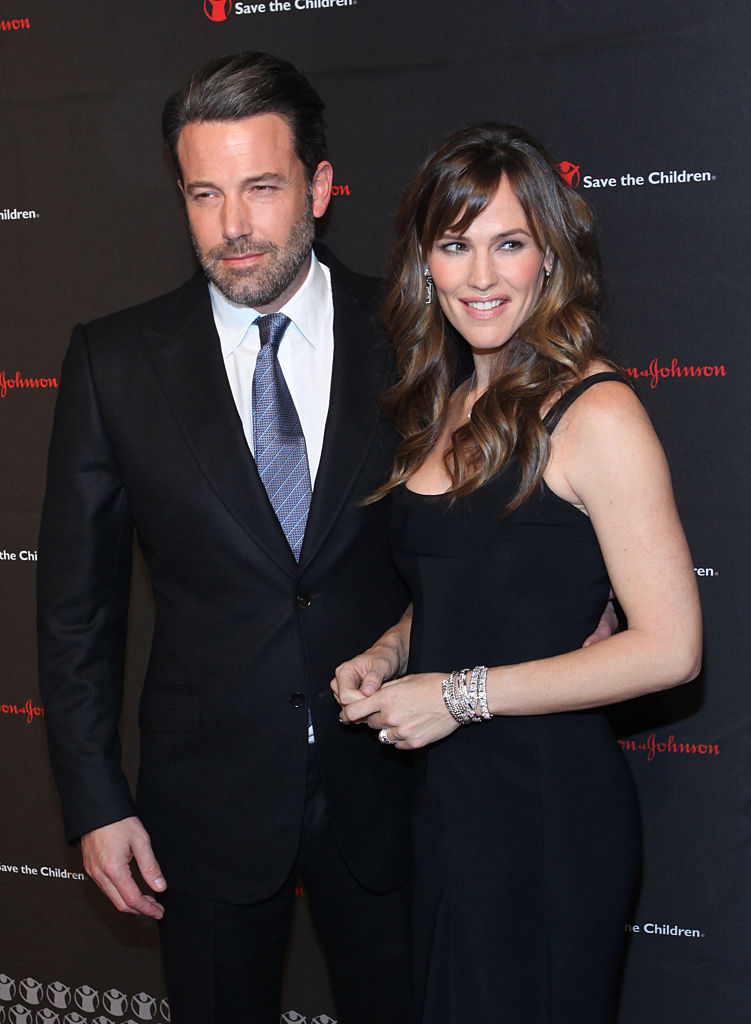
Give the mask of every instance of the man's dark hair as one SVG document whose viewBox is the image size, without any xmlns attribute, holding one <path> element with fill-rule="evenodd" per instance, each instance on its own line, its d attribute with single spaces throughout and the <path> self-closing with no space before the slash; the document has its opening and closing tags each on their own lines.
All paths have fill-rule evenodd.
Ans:
<svg viewBox="0 0 751 1024">
<path fill-rule="evenodd" d="M 289 62 L 265 53 L 247 51 L 212 60 L 194 72 L 184 88 L 173 94 L 165 103 L 161 130 L 181 179 L 182 174 L 177 155 L 177 145 L 181 131 L 187 123 L 209 121 L 234 121 L 264 113 L 274 113 L 284 118 L 292 131 L 296 152 L 311 180 L 319 163 L 326 159 L 327 151 L 323 101 L 305 77 Z"/>
</svg>

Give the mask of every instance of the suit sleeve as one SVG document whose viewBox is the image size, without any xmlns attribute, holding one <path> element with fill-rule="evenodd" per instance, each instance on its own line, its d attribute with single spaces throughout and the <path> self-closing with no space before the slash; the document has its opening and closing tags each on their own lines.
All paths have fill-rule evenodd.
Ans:
<svg viewBox="0 0 751 1024">
<path fill-rule="evenodd" d="M 132 555 L 133 528 L 122 478 L 102 417 L 91 368 L 85 327 L 76 327 L 63 366 L 49 455 L 47 483 L 42 515 L 38 561 L 38 606 L 40 686 L 45 711 L 52 767 L 61 797 L 66 836 L 71 842 L 90 830 L 136 813 L 128 784 L 122 771 L 118 727 L 121 708 Z"/>
</svg>

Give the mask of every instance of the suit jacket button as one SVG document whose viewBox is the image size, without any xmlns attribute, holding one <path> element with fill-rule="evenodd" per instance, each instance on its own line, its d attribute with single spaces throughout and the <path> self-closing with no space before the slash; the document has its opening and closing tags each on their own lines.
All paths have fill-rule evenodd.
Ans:
<svg viewBox="0 0 751 1024">
<path fill-rule="evenodd" d="M 304 707 L 306 703 L 305 695 L 301 692 L 297 691 L 289 695 L 289 704 L 291 708 L 296 709 Z"/>
<path fill-rule="evenodd" d="M 296 602 L 298 607 L 303 608 L 307 608 L 311 605 L 311 600 L 309 596 L 304 594 L 298 594 L 296 598 Z"/>
</svg>

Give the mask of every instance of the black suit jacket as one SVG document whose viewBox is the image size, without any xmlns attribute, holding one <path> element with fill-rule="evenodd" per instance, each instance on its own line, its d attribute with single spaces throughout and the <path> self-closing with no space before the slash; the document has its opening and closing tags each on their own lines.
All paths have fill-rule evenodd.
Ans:
<svg viewBox="0 0 751 1024">
<path fill-rule="evenodd" d="M 308 705 L 313 717 L 318 757 L 335 834 L 351 871 L 370 889 L 389 890 L 407 878 L 409 773 L 402 756 L 379 745 L 369 729 L 341 727 L 328 684 L 336 664 L 362 650 L 401 615 L 408 598 L 391 562 L 387 537 L 387 501 L 363 508 L 359 502 L 383 479 L 391 464 L 395 437 L 379 417 L 377 402 L 392 370 L 389 350 L 373 319 L 378 283 L 354 274 L 324 253 L 332 275 L 335 345 L 331 394 L 323 448 L 299 565 L 293 557 L 256 471 L 227 380 L 204 277 L 199 273 L 176 292 L 75 329 L 63 367 L 51 447 L 39 550 L 40 677 L 52 758 L 69 838 L 137 812 L 142 817 L 170 886 L 208 898 L 241 902 L 265 898 L 285 880 L 295 856 L 305 793 Z M 121 770 L 118 734 L 134 527 L 149 570 L 156 608 L 155 633 L 140 705 L 141 761 L 135 801 Z"/>
</svg>

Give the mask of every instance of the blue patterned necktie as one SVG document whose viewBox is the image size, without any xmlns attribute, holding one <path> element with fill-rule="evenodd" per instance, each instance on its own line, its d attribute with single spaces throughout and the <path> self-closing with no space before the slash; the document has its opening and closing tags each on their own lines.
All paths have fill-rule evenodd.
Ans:
<svg viewBox="0 0 751 1024">
<path fill-rule="evenodd" d="M 278 361 L 278 347 L 291 320 L 281 312 L 257 317 L 254 322 L 259 328 L 261 348 L 257 356 L 252 383 L 252 402 L 254 455 L 258 471 L 272 505 L 295 558 L 299 560 L 310 504 L 312 489 L 305 441 L 298 415 Z"/>
</svg>

